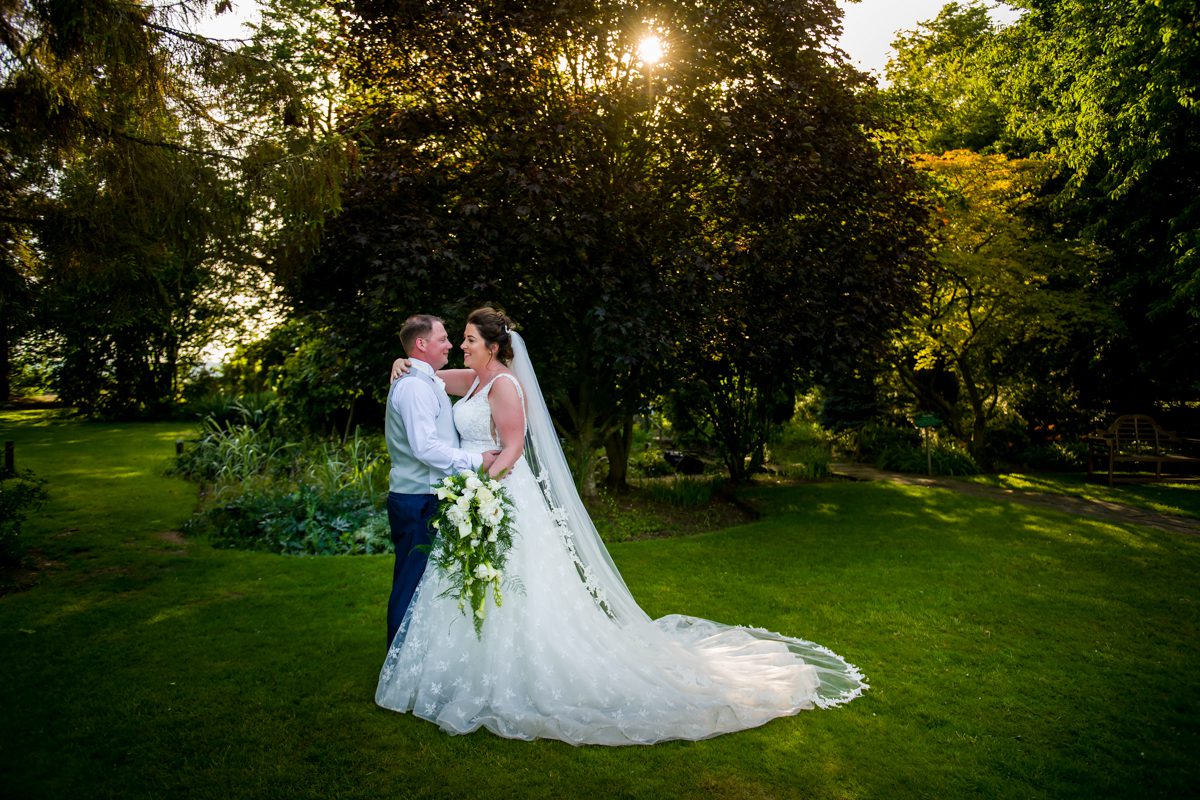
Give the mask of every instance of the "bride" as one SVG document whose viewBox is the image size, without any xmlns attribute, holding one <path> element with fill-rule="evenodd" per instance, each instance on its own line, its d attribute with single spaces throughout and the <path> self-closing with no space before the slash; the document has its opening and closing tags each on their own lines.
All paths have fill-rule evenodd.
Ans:
<svg viewBox="0 0 1200 800">
<path fill-rule="evenodd" d="M 450 393 L 464 396 L 452 409 L 463 449 L 474 452 L 500 449 L 490 474 L 503 477 L 514 504 L 514 538 L 505 573 L 519 588 L 505 592 L 502 607 L 490 603 L 480 639 L 454 599 L 441 596 L 449 585 L 432 565 L 426 570 L 381 669 L 376 695 L 378 705 L 433 721 L 449 733 L 464 734 L 484 727 L 499 735 L 516 739 L 553 738 L 573 744 L 647 744 L 670 739 L 696 740 L 758 726 L 774 718 L 845 703 L 868 687 L 858 669 L 821 645 L 769 632 L 680 615 L 651 620 L 632 598 L 579 499 L 524 344 L 502 312 L 482 307 L 469 315 L 462 347 L 466 369 L 438 371 Z"/>
</svg>

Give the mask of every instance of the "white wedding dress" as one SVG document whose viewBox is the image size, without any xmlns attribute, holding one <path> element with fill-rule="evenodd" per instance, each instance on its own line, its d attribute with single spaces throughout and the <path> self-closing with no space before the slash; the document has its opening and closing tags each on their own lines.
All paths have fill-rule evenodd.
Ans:
<svg viewBox="0 0 1200 800">
<path fill-rule="evenodd" d="M 513 379 L 527 404 L 529 434 L 526 453 L 503 480 L 514 502 L 514 541 L 504 573 L 520 582 L 506 587 L 500 608 L 490 599 L 481 639 L 477 639 L 471 619 L 460 612 L 455 598 L 441 596 L 448 584 L 432 565 L 425 573 L 381 669 L 375 700 L 380 706 L 428 719 L 449 733 L 467 733 L 482 727 L 502 736 L 521 739 L 552 738 L 575 744 L 647 744 L 670 739 L 697 740 L 760 725 L 774 718 L 845 703 L 868 687 L 858 669 L 820 645 L 763 631 L 677 615 L 651 620 L 633 601 L 574 492 L 557 442 L 522 341 L 518 343 Z M 490 383 L 454 405 L 454 416 L 464 449 L 479 452 L 495 448 L 488 399 Z"/>
</svg>

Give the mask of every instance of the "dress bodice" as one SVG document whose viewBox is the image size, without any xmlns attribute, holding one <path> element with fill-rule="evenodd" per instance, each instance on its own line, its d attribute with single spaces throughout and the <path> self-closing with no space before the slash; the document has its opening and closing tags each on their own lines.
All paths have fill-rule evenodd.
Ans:
<svg viewBox="0 0 1200 800">
<path fill-rule="evenodd" d="M 454 421 L 460 437 L 460 447 L 469 452 L 482 452 L 488 450 L 501 449 L 502 445 L 494 428 L 488 395 L 496 380 L 503 378 L 512 381 L 523 403 L 525 395 L 519 383 L 512 374 L 502 373 L 480 389 L 478 378 L 473 384 L 467 395 L 455 404 L 453 409 Z"/>
</svg>

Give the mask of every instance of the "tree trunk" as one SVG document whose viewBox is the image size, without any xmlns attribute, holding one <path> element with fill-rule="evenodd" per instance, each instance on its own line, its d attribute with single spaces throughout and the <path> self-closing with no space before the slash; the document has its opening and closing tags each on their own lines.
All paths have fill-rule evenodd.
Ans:
<svg viewBox="0 0 1200 800">
<path fill-rule="evenodd" d="M 593 427 L 589 425 L 577 431 L 570 448 L 568 455 L 569 464 L 575 479 L 578 490 L 582 498 L 594 498 L 597 493 L 595 477 L 595 458 L 596 440 Z"/>
<path fill-rule="evenodd" d="M 11 395 L 11 347 L 8 327 L 0 325 L 0 403 L 9 401 Z"/>
<path fill-rule="evenodd" d="M 605 436 L 605 449 L 608 460 L 608 473 L 605 484 L 610 491 L 619 492 L 627 490 L 628 462 L 633 440 L 633 415 L 629 414 L 624 417 L 621 427 Z"/>
<path fill-rule="evenodd" d="M 975 382 L 972 368 L 966 358 L 960 358 L 958 363 L 973 415 L 970 437 L 960 436 L 968 444 L 971 454 L 979 466 L 984 469 L 990 469 L 986 453 L 986 425 L 987 421 L 984 406 L 984 400 L 982 392 Z"/>
<path fill-rule="evenodd" d="M 595 451 L 597 447 L 596 424 L 596 410 L 590 400 L 590 388 L 586 381 L 581 388 L 578 403 L 573 403 L 568 399 L 565 404 L 575 434 L 568 441 L 566 456 L 580 494 L 583 498 L 592 498 L 596 496 L 595 466 Z"/>
</svg>

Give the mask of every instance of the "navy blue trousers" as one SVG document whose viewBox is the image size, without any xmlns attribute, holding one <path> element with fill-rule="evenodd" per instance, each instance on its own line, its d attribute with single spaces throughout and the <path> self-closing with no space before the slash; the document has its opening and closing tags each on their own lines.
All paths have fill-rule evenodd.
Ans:
<svg viewBox="0 0 1200 800">
<path fill-rule="evenodd" d="M 392 589 L 388 605 L 387 626 L 389 648 L 402 622 L 416 588 L 425 570 L 428 558 L 427 551 L 416 548 L 431 545 L 431 531 L 430 522 L 437 509 L 437 499 L 435 494 L 403 494 L 388 492 L 387 506 L 392 540 L 395 547 L 395 559 Z"/>
</svg>

